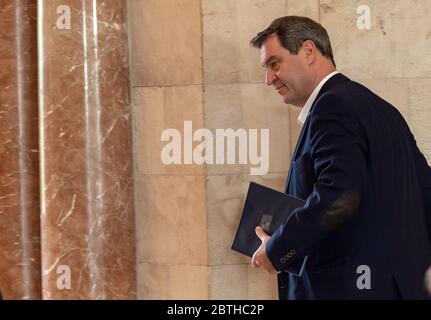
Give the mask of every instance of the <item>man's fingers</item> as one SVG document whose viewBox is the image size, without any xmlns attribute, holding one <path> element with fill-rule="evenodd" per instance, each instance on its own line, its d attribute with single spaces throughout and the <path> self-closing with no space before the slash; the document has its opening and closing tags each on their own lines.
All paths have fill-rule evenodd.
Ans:
<svg viewBox="0 0 431 320">
<path fill-rule="evenodd" d="M 256 234 L 262 242 L 268 237 L 269 237 L 265 232 L 260 226 L 257 226 L 255 229 Z"/>
<path fill-rule="evenodd" d="M 430 266 L 426 272 L 425 277 L 425 282 L 426 290 L 427 288 L 429 294 L 431 295 L 431 268 Z"/>
<path fill-rule="evenodd" d="M 266 265 L 261 267 L 263 268 L 262 269 L 269 274 L 277 274 L 277 271 L 276 270 L 271 267 L 273 266 Z"/>
<path fill-rule="evenodd" d="M 256 257 L 256 253 L 255 253 L 252 258 L 252 267 L 254 268 L 258 268 L 259 266 L 259 264 Z"/>
</svg>

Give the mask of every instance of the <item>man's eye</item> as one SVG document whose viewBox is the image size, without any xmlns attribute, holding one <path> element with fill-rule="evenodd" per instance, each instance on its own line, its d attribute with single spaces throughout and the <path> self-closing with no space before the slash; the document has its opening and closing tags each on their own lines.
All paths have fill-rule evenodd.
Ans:
<svg viewBox="0 0 431 320">
<path fill-rule="evenodd" d="M 270 65 L 272 69 L 276 69 L 278 65 L 278 63 L 274 61 L 273 63 L 272 61 Z"/>
</svg>

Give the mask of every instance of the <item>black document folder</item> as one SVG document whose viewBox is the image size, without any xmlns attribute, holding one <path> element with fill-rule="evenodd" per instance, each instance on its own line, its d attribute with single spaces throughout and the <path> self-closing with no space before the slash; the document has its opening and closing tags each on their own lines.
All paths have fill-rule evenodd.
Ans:
<svg viewBox="0 0 431 320">
<path fill-rule="evenodd" d="M 234 241 L 233 242 L 231 249 L 251 257 L 261 244 L 260 240 L 255 233 L 255 228 L 260 225 L 267 234 L 272 235 L 277 228 L 283 223 L 296 208 L 304 206 L 305 201 L 292 196 L 255 183 L 251 181 L 248 191 L 242 214 Z"/>
</svg>

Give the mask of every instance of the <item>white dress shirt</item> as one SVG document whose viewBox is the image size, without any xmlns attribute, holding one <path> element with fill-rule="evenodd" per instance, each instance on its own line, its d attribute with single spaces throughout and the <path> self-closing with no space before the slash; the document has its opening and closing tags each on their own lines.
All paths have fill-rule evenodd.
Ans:
<svg viewBox="0 0 431 320">
<path fill-rule="evenodd" d="M 302 127 L 303 126 L 310 111 L 311 107 L 322 87 L 331 77 L 340 72 L 334 71 L 321 80 L 309 97 L 303 107 L 299 115 L 297 120 L 298 124 Z"/>
</svg>

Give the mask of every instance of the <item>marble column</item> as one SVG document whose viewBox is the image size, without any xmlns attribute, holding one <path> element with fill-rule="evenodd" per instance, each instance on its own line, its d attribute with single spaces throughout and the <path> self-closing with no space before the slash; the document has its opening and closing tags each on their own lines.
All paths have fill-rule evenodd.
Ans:
<svg viewBox="0 0 431 320">
<path fill-rule="evenodd" d="M 38 16 L 40 113 L 41 209 L 42 285 L 43 299 L 136 299 L 135 237 L 133 195 L 130 106 L 129 97 L 128 49 L 126 21 L 126 2 L 114 0 L 58 0 L 39 1 Z"/>
<path fill-rule="evenodd" d="M 0 2 L 0 160 L 0 289 L 5 299 L 39 299 L 41 295 L 40 286 L 40 248 L 39 225 L 39 182 L 38 171 L 37 66 L 36 0 L 5 0 Z"/>
</svg>

